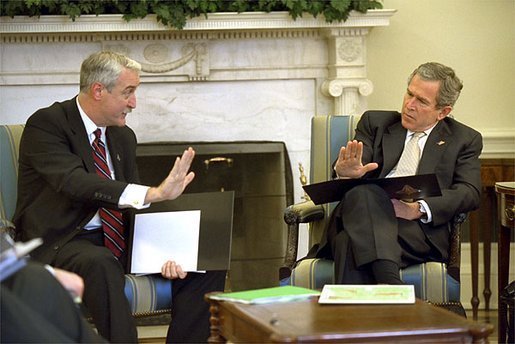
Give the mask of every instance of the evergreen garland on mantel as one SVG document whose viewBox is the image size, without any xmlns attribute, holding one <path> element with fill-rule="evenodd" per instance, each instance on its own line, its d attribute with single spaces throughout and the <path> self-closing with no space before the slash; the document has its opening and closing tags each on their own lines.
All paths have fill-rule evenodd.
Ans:
<svg viewBox="0 0 515 344">
<path fill-rule="evenodd" d="M 260 12 L 287 11 L 294 20 L 306 13 L 314 16 L 323 15 L 326 21 L 330 23 L 336 21 L 345 21 L 352 10 L 365 13 L 370 9 L 381 9 L 382 5 L 379 1 L 371 0 L 0 0 L 0 15 L 9 17 L 20 16 L 67 15 L 73 20 L 81 15 L 92 14 L 98 15 L 103 14 L 123 14 L 123 18 L 127 21 L 139 18 L 143 18 L 150 14 L 155 14 L 157 21 L 172 28 L 181 29 L 186 25 L 187 19 L 218 12 Z"/>
</svg>

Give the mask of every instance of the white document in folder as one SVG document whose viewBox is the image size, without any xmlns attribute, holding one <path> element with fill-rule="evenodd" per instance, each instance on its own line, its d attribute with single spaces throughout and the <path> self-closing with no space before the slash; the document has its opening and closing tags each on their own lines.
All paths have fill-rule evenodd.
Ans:
<svg viewBox="0 0 515 344">
<path fill-rule="evenodd" d="M 190 211 L 180 211 L 137 214 L 135 218 L 132 249 L 131 268 L 131 273 L 139 274 L 160 273 L 162 265 L 168 260 L 172 260 L 182 267 L 183 271 L 197 271 L 198 252 L 199 244 L 200 220 L 201 210 L 192 210 Z"/>
</svg>

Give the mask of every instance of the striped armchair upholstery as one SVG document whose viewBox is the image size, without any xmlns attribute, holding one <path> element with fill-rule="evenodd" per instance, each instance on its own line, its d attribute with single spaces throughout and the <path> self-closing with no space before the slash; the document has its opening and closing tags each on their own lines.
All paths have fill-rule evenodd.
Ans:
<svg viewBox="0 0 515 344">
<path fill-rule="evenodd" d="M 132 312 L 135 317 L 140 317 L 167 313 L 171 312 L 172 296 L 172 281 L 165 279 L 159 274 L 140 276 L 125 274 L 125 294 L 129 301 Z"/>
<path fill-rule="evenodd" d="M 440 304 L 459 301 L 460 297 L 460 292 L 459 283 L 447 273 L 446 265 L 438 262 L 429 262 L 427 263 L 414 265 L 401 270 L 400 273 L 402 279 L 405 283 L 414 285 L 416 296 L 421 299 L 429 301 L 433 303 Z M 294 268 L 289 279 L 283 280 L 283 284 L 287 284 L 320 290 L 326 284 L 334 284 L 334 262 L 329 259 L 311 259 L 301 260 Z"/>
<path fill-rule="evenodd" d="M 309 223 L 309 239 L 310 247 L 319 242 L 328 219 L 337 203 L 316 205 L 311 200 L 288 206 L 283 215 L 288 226 L 288 240 L 285 261 L 279 272 L 280 282 L 283 286 L 289 284 L 315 289 L 321 289 L 324 284 L 334 283 L 334 272 L 333 261 L 325 259 L 304 259 L 296 263 L 299 223 Z M 419 298 L 438 305 L 448 305 L 454 310 L 454 306 L 458 304 L 459 313 L 463 314 L 460 301 L 459 266 L 459 225 L 463 218 L 459 217 L 451 229 L 451 258 L 449 264 L 433 262 L 411 266 L 401 271 L 401 277 L 406 283 L 415 285 L 415 294 Z M 354 128 L 358 118 L 351 116 L 316 116 L 312 118 L 311 145 L 311 159 L 310 182 L 314 183 L 328 180 L 332 178 L 332 164 L 337 157 L 340 147 L 345 145 L 354 135 Z"/>
<path fill-rule="evenodd" d="M 11 221 L 14 214 L 16 204 L 17 192 L 18 158 L 19 145 L 24 126 L 22 125 L 2 125 L 0 128 L 0 169 L 1 173 L 0 182 L 0 217 Z"/>
<path fill-rule="evenodd" d="M 172 281 L 162 278 L 159 274 L 142 276 L 128 275 L 125 276 L 125 293 L 128 299 L 134 316 L 138 317 L 171 312 L 172 285 Z M 15 212 L 17 189 L 18 159 L 19 145 L 24 126 L 22 125 L 0 125 L 0 218 L 11 221 Z"/>
</svg>

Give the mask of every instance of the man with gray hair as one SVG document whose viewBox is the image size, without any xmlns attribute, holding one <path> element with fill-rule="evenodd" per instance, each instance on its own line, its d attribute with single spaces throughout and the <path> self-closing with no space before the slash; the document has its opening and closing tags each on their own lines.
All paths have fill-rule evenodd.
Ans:
<svg viewBox="0 0 515 344">
<path fill-rule="evenodd" d="M 124 293 L 124 272 L 127 255 L 127 212 L 131 209 L 142 209 L 153 203 L 178 198 L 194 177 L 194 173 L 188 171 L 196 152 L 190 147 L 177 159 L 169 174 L 160 185 L 152 187 L 140 185 L 136 161 L 136 135 L 126 124 L 126 117 L 136 106 L 136 90 L 140 83 L 140 64 L 120 54 L 103 51 L 91 55 L 83 61 L 80 74 L 80 91 L 77 97 L 36 111 L 27 121 L 20 144 L 18 196 L 14 220 L 18 240 L 26 241 L 38 237 L 43 238 L 44 244 L 33 252 L 32 257 L 41 262 L 76 273 L 83 278 L 85 287 L 83 300 L 99 333 L 110 342 L 137 343 L 137 332 L 128 302 Z M 224 289 L 225 271 L 211 271 L 204 274 L 186 273 L 177 262 L 171 261 L 163 262 L 162 276 L 175 280 L 172 287 L 172 323 L 166 340 L 170 342 L 205 341 L 209 334 L 209 308 L 203 298 L 205 293 Z"/>
<path fill-rule="evenodd" d="M 482 149 L 482 138 L 480 133 L 448 117 L 462 89 L 462 83 L 451 68 L 438 63 L 431 62 L 420 65 L 409 77 L 401 113 L 393 111 L 366 111 L 357 125 L 355 138 L 342 147 L 334 164 L 333 178 L 381 178 L 435 173 L 442 191 L 441 196 L 414 201 L 391 200 L 383 189 L 374 184 L 360 185 L 348 191 L 333 212 L 328 226 L 323 235 L 320 245 L 311 249 L 308 255 L 334 259 L 336 284 L 402 284 L 399 273 L 400 268 L 429 261 L 447 262 L 450 239 L 448 225 L 455 215 L 473 210 L 479 207 L 481 185 L 479 156 Z"/>
</svg>

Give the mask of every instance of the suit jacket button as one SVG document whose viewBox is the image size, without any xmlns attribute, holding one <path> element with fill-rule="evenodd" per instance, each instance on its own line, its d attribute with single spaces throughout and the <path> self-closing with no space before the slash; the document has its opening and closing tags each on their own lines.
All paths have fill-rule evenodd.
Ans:
<svg viewBox="0 0 515 344">
<path fill-rule="evenodd" d="M 58 250 L 59 248 L 59 246 L 57 245 L 53 247 L 54 250 Z"/>
</svg>

